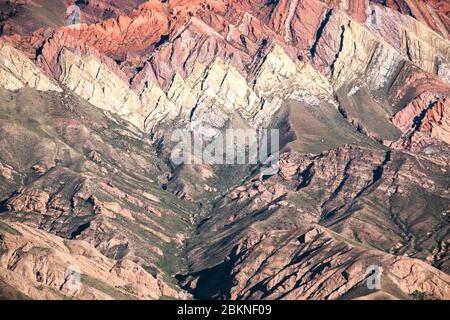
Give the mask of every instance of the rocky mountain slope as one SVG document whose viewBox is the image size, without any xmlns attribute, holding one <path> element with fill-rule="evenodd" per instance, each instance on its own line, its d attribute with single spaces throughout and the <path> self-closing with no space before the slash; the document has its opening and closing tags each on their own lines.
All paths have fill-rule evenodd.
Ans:
<svg viewBox="0 0 450 320">
<path fill-rule="evenodd" d="M 449 255 L 450 171 L 450 8 L 447 1 L 289 0 L 222 0 L 78 1 L 82 24 L 65 26 L 65 12 L 71 1 L 19 0 L 0 3 L 0 296 L 39 299 L 224 299 L 450 299 Z M 277 175 L 260 177 L 257 165 L 175 165 L 168 159 L 174 145 L 170 137 L 175 128 L 198 129 L 197 124 L 222 131 L 228 128 L 279 128 L 282 151 Z M 381 288 L 373 290 L 366 287 L 369 265 L 382 269 Z M 67 270 L 75 266 L 81 270 L 81 286 L 73 288 Z"/>
</svg>

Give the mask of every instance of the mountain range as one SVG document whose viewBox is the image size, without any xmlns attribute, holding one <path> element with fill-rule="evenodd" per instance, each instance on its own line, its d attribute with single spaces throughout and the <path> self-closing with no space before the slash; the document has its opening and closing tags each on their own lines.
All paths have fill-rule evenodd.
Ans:
<svg viewBox="0 0 450 320">
<path fill-rule="evenodd" d="M 10 299 L 450 299 L 449 221 L 450 211 L 450 4 L 447 0 L 175 0 L 127 1 L 1 0 L 0 13 L 0 299 Z M 179 128 L 198 130 L 198 124 L 215 130 L 272 128 L 279 130 L 280 150 L 277 174 L 261 177 L 257 165 L 173 164 L 170 157 L 175 145 L 170 136 Z M 67 26 L 67 7 L 79 7 L 81 23 Z M 380 288 L 366 286 L 372 266 L 380 271 Z M 81 286 L 71 286 L 70 267 L 79 270 Z"/>
</svg>

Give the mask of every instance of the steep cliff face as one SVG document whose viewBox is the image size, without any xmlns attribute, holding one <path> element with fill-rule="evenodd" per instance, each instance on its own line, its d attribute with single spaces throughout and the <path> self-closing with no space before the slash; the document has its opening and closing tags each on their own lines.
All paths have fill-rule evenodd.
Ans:
<svg viewBox="0 0 450 320">
<path fill-rule="evenodd" d="M 59 60 L 61 71 L 59 80 L 76 94 L 88 101 L 96 107 L 115 113 L 141 128 L 144 121 L 149 112 L 142 109 L 138 95 L 128 87 L 128 85 L 106 66 L 92 55 L 84 56 L 79 56 L 63 48 L 59 55 Z"/>
<path fill-rule="evenodd" d="M 11 294 L 32 298 L 131 299 L 187 298 L 280 299 L 426 298 L 449 299 L 448 220 L 449 207 L 450 111 L 450 52 L 448 8 L 447 1 L 289 0 L 270 1 L 260 0 L 79 1 L 82 24 L 65 26 L 67 1 L 23 0 L 0 4 L 0 284 L 0 295 Z M 170 136 L 173 130 L 207 128 L 216 133 L 231 128 L 268 128 L 280 129 L 281 156 L 277 175 L 260 177 L 256 166 L 226 166 L 203 164 L 176 166 L 168 160 L 173 146 Z M 373 264 L 383 270 L 381 290 L 375 292 L 366 288 L 367 268 Z M 73 291 L 66 271 L 73 265 L 82 269 L 82 287 Z"/>
<path fill-rule="evenodd" d="M 364 24 L 360 24 L 353 20 L 348 18 L 346 14 L 339 10 L 330 11 L 325 19 L 323 29 L 314 46 L 314 60 L 317 66 L 329 75 L 338 87 L 343 83 L 347 83 L 364 74 L 369 85 L 376 89 L 386 86 L 398 73 L 403 63 L 411 63 L 428 73 L 433 73 L 448 83 L 447 71 L 450 58 L 448 50 L 448 41 L 429 30 L 420 30 L 420 24 L 410 18 L 406 18 L 396 13 L 373 5 L 372 12 L 373 17 Z"/>
</svg>

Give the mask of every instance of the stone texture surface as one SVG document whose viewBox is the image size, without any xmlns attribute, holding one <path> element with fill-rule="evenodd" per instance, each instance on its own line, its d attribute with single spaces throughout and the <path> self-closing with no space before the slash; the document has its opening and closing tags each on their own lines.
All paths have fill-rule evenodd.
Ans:
<svg viewBox="0 0 450 320">
<path fill-rule="evenodd" d="M 27 86 L 42 91 L 62 91 L 54 81 L 50 79 L 24 55 L 20 52 L 2 41 L 0 41 L 0 87 L 10 90 L 16 90 Z"/>
<path fill-rule="evenodd" d="M 449 299 L 449 256 L 450 60 L 448 1 L 308 0 L 256 0 L 80 1 L 82 24 L 65 26 L 65 13 L 70 1 L 22 0 L 0 3 L 0 277 L 0 297 L 10 292 L 34 299 L 160 299 L 165 298 L 252 299 Z M 169 159 L 174 146 L 170 138 L 174 129 L 183 128 L 210 137 L 229 128 L 266 128 L 279 128 L 281 153 L 278 172 L 271 176 L 259 176 L 258 166 L 226 166 L 202 164 L 174 166 Z M 367 289 L 367 268 L 373 264 L 383 270 L 380 291 Z M 83 287 L 73 290 L 66 273 L 69 266 L 80 266 Z"/>
<path fill-rule="evenodd" d="M 383 269 L 382 290 L 392 295 L 394 286 L 406 295 L 396 297 L 402 299 L 420 292 L 436 299 L 448 299 L 448 275 L 417 259 L 429 257 L 427 261 L 436 265 L 445 264 L 448 271 L 448 263 L 441 250 L 421 252 L 419 243 L 426 244 L 435 235 L 445 250 L 448 246 L 448 226 L 439 212 L 431 218 L 424 206 L 428 200 L 421 200 L 416 196 L 414 203 L 406 204 L 403 200 L 415 194 L 425 194 L 432 189 L 436 202 L 444 212 L 449 203 L 446 178 L 439 181 L 437 177 L 445 166 L 435 167 L 428 177 L 420 176 L 418 167 L 402 153 L 392 154 L 387 158 L 381 153 L 348 146 L 316 157 L 307 157 L 294 154 L 282 154 L 279 174 L 263 180 L 253 177 L 219 201 L 215 215 L 201 227 L 201 234 L 208 235 L 203 244 L 194 248 L 191 252 L 193 272 L 184 279 L 185 288 L 201 299 L 206 294 L 219 298 L 244 299 L 324 299 L 349 298 L 371 292 L 365 286 L 367 268 L 373 264 Z M 217 272 L 223 272 L 228 278 L 218 284 L 213 276 Z M 222 261 L 217 253 L 224 249 L 231 253 Z M 405 205 L 415 212 L 406 214 Z M 410 220 L 411 215 L 419 217 L 417 221 Z M 232 241 L 223 241 L 233 234 Z M 373 249 L 369 250 L 364 245 L 368 245 Z M 430 283 L 440 283 L 436 287 Z M 383 172 L 381 177 L 376 172 Z"/>
<path fill-rule="evenodd" d="M 12 223 L 8 225 L 15 233 L 3 233 L 0 242 L 2 253 L 0 261 L 0 273 L 3 278 L 30 298 L 37 299 L 57 299 L 64 295 L 79 299 L 125 299 L 130 298 L 157 299 L 164 295 L 179 298 L 177 292 L 167 286 L 160 280 L 151 275 L 136 263 L 128 259 L 123 259 L 116 261 L 106 258 L 96 248 L 84 241 L 76 240 L 65 240 L 42 231 L 19 224 Z M 79 270 L 81 274 L 81 281 L 79 285 L 73 285 L 70 270 Z M 42 289 L 33 287 L 32 283 L 38 283 Z"/>
</svg>

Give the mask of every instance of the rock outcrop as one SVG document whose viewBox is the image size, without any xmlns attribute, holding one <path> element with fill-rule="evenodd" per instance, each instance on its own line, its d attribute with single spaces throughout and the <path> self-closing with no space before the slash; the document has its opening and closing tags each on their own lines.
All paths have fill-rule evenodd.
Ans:
<svg viewBox="0 0 450 320">
<path fill-rule="evenodd" d="M 23 88 L 17 91 L 0 90 L 2 107 L 0 124 L 4 146 L 0 148 L 2 216 L 0 224 L 0 279 L 31 298 L 130 299 L 159 299 L 164 296 L 175 298 L 185 297 L 184 293 L 172 283 L 173 269 L 181 262 L 172 253 L 182 246 L 180 239 L 187 237 L 189 214 L 173 204 L 179 201 L 175 196 L 162 191 L 157 180 L 160 171 L 168 171 L 148 143 L 144 142 L 129 123 L 107 117 L 89 104 L 70 94 L 52 91 L 40 92 L 30 88 Z M 72 265 L 80 267 L 82 288 L 74 292 L 67 283 L 66 269 Z M 172 260 L 170 265 L 165 264 L 166 259 Z"/>
<path fill-rule="evenodd" d="M 445 180 L 436 179 L 446 167 L 434 165 L 429 177 L 421 176 L 419 167 L 409 160 L 405 154 L 374 152 L 358 148 L 346 147 L 337 150 L 329 151 L 318 157 L 310 157 L 287 153 L 282 155 L 279 174 L 262 180 L 254 176 L 218 202 L 215 215 L 201 226 L 199 233 L 208 236 L 204 244 L 191 249 L 193 272 L 183 278 L 185 288 L 201 299 L 205 293 L 218 298 L 247 299 L 331 299 L 356 297 L 353 292 L 360 290 L 370 293 L 365 284 L 368 277 L 367 268 L 374 264 L 383 270 L 382 289 L 400 299 L 413 296 L 419 292 L 438 299 L 448 299 L 448 275 L 417 259 L 421 259 L 447 270 L 449 264 L 442 254 L 448 246 L 448 227 L 445 222 L 445 211 L 449 203 Z M 427 195 L 432 189 L 433 195 L 440 195 L 435 200 L 440 208 L 431 218 L 426 208 Z M 435 235 L 439 244 L 435 249 L 422 251 L 422 244 L 429 243 Z M 227 275 L 227 279 L 219 284 L 214 282 L 214 273 L 220 271 Z M 422 282 L 418 279 L 434 279 L 441 285 L 429 286 L 430 282 Z M 230 254 L 221 261 L 218 253 L 224 250 Z M 389 286 L 392 282 L 400 291 L 395 294 Z M 415 221 L 410 220 L 411 214 L 420 219 Z M 414 204 L 406 201 L 414 195 Z M 418 272 L 407 272 L 410 267 Z M 417 197 L 420 192 L 423 196 L 422 200 Z M 223 241 L 230 236 L 233 241 Z M 363 249 L 367 244 L 372 250 Z M 406 213 L 405 208 L 415 211 Z"/>
<path fill-rule="evenodd" d="M 54 81 L 50 79 L 22 53 L 9 45 L 0 40 L 0 87 L 10 90 L 16 90 L 27 86 L 42 91 L 62 91 L 58 85 Z"/>
<path fill-rule="evenodd" d="M 67 1 L 20 0 L 0 3 L 0 287 L 0 295 L 38 299 L 161 299 L 165 298 L 246 299 L 449 299 L 449 258 L 450 74 L 449 7 L 446 1 L 312 0 L 256 0 L 80 1 L 81 24 L 66 26 Z M 221 165 L 197 162 L 197 155 L 187 155 L 195 163 L 176 165 L 169 160 L 175 147 L 170 135 L 179 128 L 199 133 L 209 141 L 229 129 L 279 129 L 280 154 L 274 175 L 260 174 L 262 163 L 243 165 Z M 381 272 L 381 288 L 373 290 L 366 285 L 374 269 Z M 81 286 L 72 286 L 72 268 L 81 270 Z"/>
<path fill-rule="evenodd" d="M 397 1 L 390 0 L 386 1 L 375 0 L 374 3 L 380 3 L 403 14 L 409 15 L 426 24 L 437 33 L 448 39 L 449 37 L 449 30 L 448 26 L 450 22 L 449 20 L 448 13 L 450 9 L 449 3 L 445 0 L 407 1 L 403 0 Z"/>
<path fill-rule="evenodd" d="M 404 108 L 393 117 L 393 123 L 404 132 L 404 136 L 400 141 L 399 147 L 417 152 L 421 152 L 428 156 L 434 156 L 437 152 L 432 149 L 437 148 L 436 144 L 442 144 L 441 149 L 446 150 L 450 142 L 449 135 L 450 129 L 448 115 L 450 107 L 448 96 L 438 95 L 429 92 L 425 92 L 412 101 Z"/>
<path fill-rule="evenodd" d="M 432 268 L 424 262 L 408 258 L 384 255 L 379 252 L 362 250 L 357 246 L 340 241 L 331 234 L 318 227 L 306 232 L 302 230 L 288 230 L 266 231 L 252 230 L 253 234 L 241 240 L 222 264 L 215 266 L 216 272 L 223 272 L 229 283 L 233 283 L 232 287 L 215 287 L 216 283 L 202 278 L 208 276 L 207 272 L 199 272 L 197 281 L 190 280 L 186 283 L 187 287 L 191 286 L 193 292 L 200 291 L 213 293 L 216 298 L 241 299 L 285 299 L 289 300 L 350 298 L 358 296 L 352 292 L 359 290 L 369 295 L 371 290 L 365 288 L 368 280 L 367 270 L 374 264 L 378 267 L 382 276 L 381 292 L 389 292 L 393 287 L 409 296 L 419 292 L 435 299 L 448 299 L 448 275 Z M 315 234 L 309 239 L 311 232 Z"/>
<path fill-rule="evenodd" d="M 8 228 L 11 232 L 3 232 L 0 241 L 0 247 L 2 251 L 0 258 L 0 276 L 28 297 L 34 299 L 58 299 L 62 297 L 81 299 L 158 299 L 164 296 L 170 296 L 174 298 L 180 298 L 181 296 L 159 279 L 150 274 L 135 262 L 128 259 L 116 261 L 107 258 L 91 245 L 84 241 L 76 240 L 64 240 L 40 230 L 16 223 L 6 224 L 2 222 L 1 229 Z"/>
</svg>

